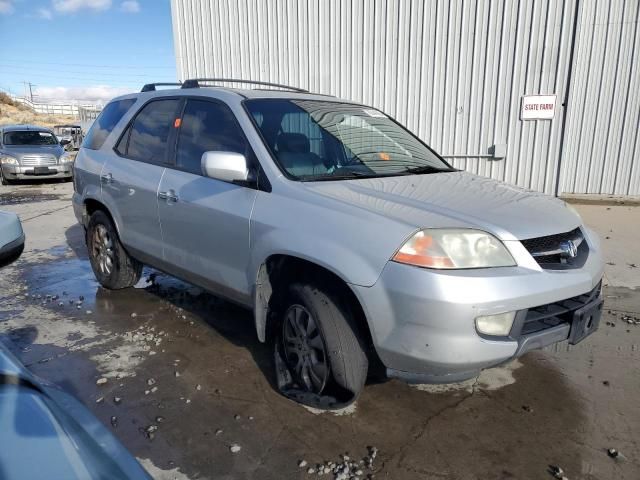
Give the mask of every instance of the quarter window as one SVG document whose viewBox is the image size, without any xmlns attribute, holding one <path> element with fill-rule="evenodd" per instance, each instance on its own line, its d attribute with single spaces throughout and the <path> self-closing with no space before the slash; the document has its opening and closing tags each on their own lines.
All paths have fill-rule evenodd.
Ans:
<svg viewBox="0 0 640 480">
<path fill-rule="evenodd" d="M 96 120 L 86 136 L 82 146 L 87 149 L 96 150 L 100 149 L 115 126 L 135 102 L 136 98 L 130 98 L 109 103 L 102 111 Z"/>
<path fill-rule="evenodd" d="M 246 139 L 232 111 L 225 105 L 217 102 L 197 100 L 188 100 L 181 122 L 176 153 L 176 166 L 193 174 L 201 174 L 201 159 L 204 152 L 211 151 L 223 151 L 240 153 L 250 158 L 250 150 Z"/>
<path fill-rule="evenodd" d="M 167 147 L 171 130 L 177 117 L 180 100 L 175 99 L 152 101 L 140 110 L 130 128 L 128 143 L 125 156 L 132 159 L 147 162 L 161 164 L 167 162 Z M 122 151 L 122 145 L 117 147 Z"/>
</svg>

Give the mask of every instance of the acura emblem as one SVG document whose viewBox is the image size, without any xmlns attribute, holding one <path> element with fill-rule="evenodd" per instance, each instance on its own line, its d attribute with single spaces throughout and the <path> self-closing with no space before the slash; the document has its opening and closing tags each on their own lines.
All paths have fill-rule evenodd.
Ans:
<svg viewBox="0 0 640 480">
<path fill-rule="evenodd" d="M 577 255 L 577 248 L 575 244 L 572 240 L 569 240 L 560 242 L 561 255 L 566 258 L 575 258 Z"/>
</svg>

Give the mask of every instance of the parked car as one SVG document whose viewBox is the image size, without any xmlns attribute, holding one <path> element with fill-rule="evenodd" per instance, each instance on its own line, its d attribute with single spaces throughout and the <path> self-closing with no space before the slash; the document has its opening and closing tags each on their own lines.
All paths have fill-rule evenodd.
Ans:
<svg viewBox="0 0 640 480">
<path fill-rule="evenodd" d="M 71 480 L 104 479 L 147 479 L 151 478 L 138 462 L 102 424 L 76 399 L 50 383 L 36 377 L 23 367 L 0 340 L 0 430 L 0 478 L 7 480 L 37 479 L 42 478 Z"/>
<path fill-rule="evenodd" d="M 23 251 L 25 243 L 25 237 L 19 217 L 15 213 L 0 211 L 0 268 L 4 267 L 19 258 Z"/>
<path fill-rule="evenodd" d="M 54 125 L 53 131 L 59 140 L 61 145 L 67 150 L 78 150 L 80 147 L 84 138 L 82 129 L 80 125 Z"/>
<path fill-rule="evenodd" d="M 4 480 L 17 480 L 43 478 L 60 479 L 151 479 L 149 475 L 108 430 L 76 399 L 45 380 L 40 379 L 28 371 L 3 343 L 0 337 L 0 446 L 0 478 Z M 0 211 L 0 269 L 18 259 L 24 248 L 25 237 L 18 216 L 12 213 Z"/>
<path fill-rule="evenodd" d="M 584 225 L 575 210 L 561 200 L 455 169 L 417 137 L 381 111 L 345 100 L 288 89 L 273 90 L 208 87 L 203 79 L 186 81 L 182 88 L 125 95 L 107 105 L 88 134 L 76 160 L 76 189 L 72 200 L 76 216 L 85 228 L 91 264 L 99 283 L 112 290 L 136 284 L 146 263 L 254 310 L 258 340 L 275 339 L 276 358 L 282 358 L 299 392 L 345 398 L 345 391 L 354 399 L 363 388 L 369 367 L 383 365 L 387 375 L 415 382 L 456 382 L 476 376 L 480 370 L 503 364 L 533 349 L 566 340 L 576 344 L 597 329 L 601 311 L 602 252 L 597 235 Z"/>
<path fill-rule="evenodd" d="M 38 178 L 45 179 L 62 179 L 71 180 L 73 173 L 73 156 L 66 152 L 53 132 L 46 128 L 30 125 L 11 125 L 0 127 L 0 181 L 4 186 L 15 180 L 22 180 Z"/>
</svg>

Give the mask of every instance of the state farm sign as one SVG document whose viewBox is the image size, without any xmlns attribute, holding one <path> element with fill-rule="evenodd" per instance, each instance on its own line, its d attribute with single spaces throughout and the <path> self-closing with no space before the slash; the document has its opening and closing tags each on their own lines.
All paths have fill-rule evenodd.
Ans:
<svg viewBox="0 0 640 480">
<path fill-rule="evenodd" d="M 527 95 L 522 97 L 521 120 L 538 120 L 553 119 L 555 114 L 556 102 L 556 95 Z"/>
</svg>

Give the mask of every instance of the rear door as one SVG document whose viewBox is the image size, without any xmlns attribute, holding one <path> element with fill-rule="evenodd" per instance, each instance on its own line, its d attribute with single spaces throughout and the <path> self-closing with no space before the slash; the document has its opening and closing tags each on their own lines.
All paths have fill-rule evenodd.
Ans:
<svg viewBox="0 0 640 480">
<path fill-rule="evenodd" d="M 176 274 L 188 280 L 242 303 L 249 302 L 250 290 L 247 280 L 247 267 L 249 262 L 250 236 L 250 215 L 257 191 L 252 188 L 209 178 L 202 175 L 201 162 L 202 154 L 207 151 L 230 151 L 244 154 L 250 162 L 256 159 L 234 115 L 226 104 L 212 99 L 188 99 L 179 125 L 174 166 L 167 168 L 159 188 L 159 215 L 163 233 L 165 261 Z"/>
<path fill-rule="evenodd" d="M 116 155 L 111 155 L 104 167 L 101 176 L 103 201 L 110 207 L 117 224 L 119 234 L 123 243 L 135 257 L 147 263 L 156 264 L 160 263 L 163 257 L 163 245 L 158 214 L 158 202 L 157 197 L 158 187 L 169 158 L 169 146 L 173 143 L 174 131 L 174 123 L 181 109 L 182 100 L 175 98 L 160 98 L 151 101 L 142 107 L 133 119 L 115 147 Z"/>
</svg>

